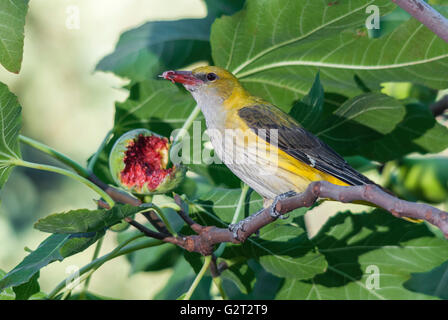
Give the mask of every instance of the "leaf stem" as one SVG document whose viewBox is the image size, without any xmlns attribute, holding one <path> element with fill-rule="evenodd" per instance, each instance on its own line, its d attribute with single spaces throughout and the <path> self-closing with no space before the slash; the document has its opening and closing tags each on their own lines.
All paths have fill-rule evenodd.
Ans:
<svg viewBox="0 0 448 320">
<path fill-rule="evenodd" d="M 243 218 L 241 213 L 243 208 L 245 199 L 249 190 L 249 186 L 247 184 L 243 183 L 242 182 L 241 194 L 231 222 L 231 224 L 235 224 Z M 217 257 L 221 256 L 227 244 L 226 242 L 222 242 L 215 251 L 214 254 Z"/>
<path fill-rule="evenodd" d="M 202 267 L 189 289 L 183 298 L 183 300 L 190 300 L 191 297 L 194 291 L 197 287 L 200 281 L 203 277 L 210 264 L 212 260 L 212 256 L 211 255 L 205 257 L 203 266 Z"/>
<path fill-rule="evenodd" d="M 166 227 L 170 233 L 172 235 L 176 237 L 177 237 L 177 234 L 170 224 L 169 220 L 166 217 L 164 213 L 161 208 L 154 204 L 155 203 L 149 202 L 151 203 L 144 203 L 140 206 L 143 207 L 154 210 L 159 216 L 162 220 Z"/>
<path fill-rule="evenodd" d="M 107 133 L 101 144 L 96 152 L 88 162 L 87 171 L 89 172 L 93 172 L 94 167 L 97 161 L 99 156 L 105 147 L 110 138 L 112 134 L 112 130 L 111 130 L 107 132 Z"/>
<path fill-rule="evenodd" d="M 176 136 L 174 137 L 173 138 L 173 145 L 182 141 L 182 140 L 187 133 L 193 122 L 197 117 L 200 113 L 200 108 L 197 104 L 195 107 Z"/>
<path fill-rule="evenodd" d="M 84 184 L 100 195 L 107 203 L 111 207 L 113 207 L 115 203 L 113 199 L 102 189 L 92 182 L 84 177 L 77 174 L 69 170 L 53 166 L 29 162 L 21 159 L 15 159 L 10 162 L 14 165 L 40 170 L 58 173 L 74 179 Z"/>
<path fill-rule="evenodd" d="M 19 134 L 19 141 L 45 153 L 49 155 L 75 170 L 78 174 L 86 178 L 89 176 L 88 172 L 85 168 L 75 161 L 67 156 L 46 145 L 31 138 Z"/>
<path fill-rule="evenodd" d="M 104 236 L 97 241 L 97 242 L 93 256 L 91 261 L 95 261 L 98 257 L 104 240 Z M 82 300 L 86 296 L 91 277 L 92 274 L 89 274 L 84 283 L 83 292 L 82 290 L 81 294 Z"/>
<path fill-rule="evenodd" d="M 223 300 L 228 300 L 228 297 L 222 285 L 222 278 L 218 276 L 219 277 L 213 277 L 213 281 L 216 287 L 217 287 L 220 294 Z"/>
</svg>

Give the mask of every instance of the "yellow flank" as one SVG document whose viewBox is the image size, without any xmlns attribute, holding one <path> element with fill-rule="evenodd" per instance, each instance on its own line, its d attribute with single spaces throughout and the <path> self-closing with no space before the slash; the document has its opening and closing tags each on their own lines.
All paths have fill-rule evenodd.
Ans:
<svg viewBox="0 0 448 320">
<path fill-rule="evenodd" d="M 316 181 L 320 181 L 324 180 L 336 185 L 345 186 L 350 186 L 346 182 L 342 181 L 331 175 L 314 168 L 307 164 L 301 161 L 296 159 L 285 152 L 277 148 L 276 147 L 279 158 L 278 164 L 280 168 L 286 170 L 291 173 L 291 179 L 293 182 L 295 177 L 298 181 L 294 184 L 298 184 L 302 179 L 298 180 L 297 176 L 307 179 L 309 183 L 305 185 L 297 185 L 299 191 L 303 191 L 307 187 L 310 182 Z M 273 149 L 271 146 L 271 150 Z"/>
</svg>

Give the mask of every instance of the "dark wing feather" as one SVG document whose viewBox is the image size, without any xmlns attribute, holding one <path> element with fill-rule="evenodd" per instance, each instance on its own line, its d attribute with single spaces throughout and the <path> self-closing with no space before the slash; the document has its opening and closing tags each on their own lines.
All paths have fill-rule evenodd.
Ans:
<svg viewBox="0 0 448 320">
<path fill-rule="evenodd" d="M 317 169 L 333 176 L 351 185 L 375 184 L 373 182 L 350 166 L 344 159 L 325 143 L 315 136 L 303 128 L 291 117 L 276 107 L 262 104 L 242 108 L 238 112 L 239 115 L 252 130 L 260 137 L 270 142 L 272 138 L 269 133 L 269 129 L 278 129 L 278 147 L 291 156 Z M 264 129 L 263 134 L 259 134 L 258 129 Z"/>
</svg>

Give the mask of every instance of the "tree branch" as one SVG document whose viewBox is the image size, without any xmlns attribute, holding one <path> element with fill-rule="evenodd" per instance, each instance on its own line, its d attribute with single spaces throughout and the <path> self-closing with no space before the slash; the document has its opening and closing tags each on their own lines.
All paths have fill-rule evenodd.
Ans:
<svg viewBox="0 0 448 320">
<path fill-rule="evenodd" d="M 432 31 L 439 37 L 448 43 L 448 20 L 442 15 L 423 0 L 391 0 L 418 20 Z"/>
<path fill-rule="evenodd" d="M 117 189 L 110 186 L 99 179 L 93 173 L 87 178 L 94 183 L 103 190 L 116 202 L 133 205 L 134 206 L 139 206 L 143 203 L 138 199 Z M 157 229 L 160 234 L 170 234 L 167 228 L 163 222 L 158 216 L 155 211 L 151 210 L 143 214 L 148 221 Z M 132 224 L 129 220 L 128 223 Z M 141 230 L 143 233 L 146 233 Z"/>
<path fill-rule="evenodd" d="M 375 185 L 349 186 L 338 186 L 325 181 L 312 182 L 304 192 L 295 196 L 279 201 L 276 206 L 277 213 L 285 214 L 297 208 L 312 206 L 319 198 L 325 198 L 346 203 L 357 201 L 365 201 L 385 209 L 397 217 L 405 217 L 422 220 L 425 220 L 439 228 L 448 239 L 448 213 L 426 204 L 411 202 L 399 199 L 387 193 Z M 171 236 L 161 239 L 162 241 L 174 244 L 192 252 L 197 252 L 203 255 L 211 255 L 216 244 L 224 242 L 241 243 L 245 241 L 250 235 L 255 234 L 259 229 L 276 220 L 270 214 L 270 209 L 268 208 L 246 220 L 243 230 L 238 230 L 238 239 L 234 238 L 233 232 L 228 229 L 220 228 L 213 226 L 202 226 L 191 220 L 186 213 L 181 210 L 179 213 L 198 235 L 175 237 Z M 176 195 L 175 199 L 178 204 L 182 208 L 180 197 Z"/>
<path fill-rule="evenodd" d="M 448 95 L 446 95 L 438 101 L 430 105 L 430 109 L 434 116 L 435 117 L 442 115 L 448 108 Z"/>
<path fill-rule="evenodd" d="M 418 203 L 402 200 L 384 191 L 376 185 L 346 186 L 338 186 L 325 181 L 318 181 L 310 184 L 304 192 L 277 202 L 276 211 L 283 215 L 298 208 L 312 206 L 319 198 L 323 198 L 348 203 L 358 201 L 364 201 L 385 209 L 395 216 L 400 218 L 404 217 L 424 220 L 438 227 L 448 239 L 448 213 L 426 204 Z M 242 243 L 250 236 L 257 233 L 261 228 L 275 221 L 270 212 L 270 207 L 244 220 L 244 228 L 238 230 L 237 238 L 234 237 L 234 233 L 228 229 L 220 228 L 213 226 L 202 226 L 193 220 L 181 209 L 178 213 L 197 235 L 174 236 L 160 230 L 156 232 L 150 230 L 129 218 L 125 220 L 148 236 L 165 242 L 174 244 L 191 252 L 197 252 L 205 256 L 212 255 L 216 244 L 225 242 Z M 137 205 L 137 201 L 129 195 L 121 199 L 125 203 Z M 180 208 L 184 207 L 182 199 L 176 194 L 174 198 Z M 112 198 L 118 190 L 108 186 L 112 191 L 108 189 Z"/>
</svg>

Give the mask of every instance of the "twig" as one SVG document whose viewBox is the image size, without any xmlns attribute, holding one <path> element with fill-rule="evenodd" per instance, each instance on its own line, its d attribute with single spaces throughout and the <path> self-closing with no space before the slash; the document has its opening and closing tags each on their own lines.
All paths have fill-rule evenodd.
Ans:
<svg viewBox="0 0 448 320">
<path fill-rule="evenodd" d="M 418 20 L 432 31 L 439 37 L 448 43 L 448 20 L 442 15 L 423 0 L 391 0 Z"/>
<path fill-rule="evenodd" d="M 99 179 L 93 174 L 90 174 L 88 179 L 99 187 L 103 190 L 115 201 L 120 203 L 129 204 L 135 206 L 139 206 L 143 203 L 140 200 L 134 197 L 115 188 L 108 185 Z M 159 218 L 154 210 L 150 210 L 144 214 L 145 218 L 157 229 L 159 233 L 166 234 L 170 234 L 167 228 L 161 219 Z"/>
<path fill-rule="evenodd" d="M 159 218 L 154 210 L 152 210 L 148 211 L 142 212 L 142 214 L 157 230 L 161 233 L 163 233 L 168 234 L 169 232 L 165 225 L 163 221 Z"/>
<path fill-rule="evenodd" d="M 443 98 L 438 101 L 434 103 L 430 106 L 430 109 L 434 116 L 435 117 L 442 115 L 448 108 L 448 95 L 445 95 Z"/>
<path fill-rule="evenodd" d="M 153 231 L 141 224 L 131 218 L 128 217 L 124 219 L 124 220 L 137 229 L 147 236 L 158 240 L 163 240 L 170 236 L 167 234 L 162 233 Z"/>
<path fill-rule="evenodd" d="M 162 240 L 172 235 L 167 231 L 165 232 L 161 231 L 157 232 L 151 230 L 129 217 L 124 218 L 124 222 L 125 221 L 140 231 L 146 236 L 160 240 Z M 100 208 L 109 209 L 110 209 L 110 206 L 102 200 L 98 200 L 96 203 Z M 142 212 L 143 215 L 148 212 Z M 149 218 L 148 220 L 152 223 L 152 222 Z M 150 215 L 146 215 L 147 218 Z"/>
</svg>

